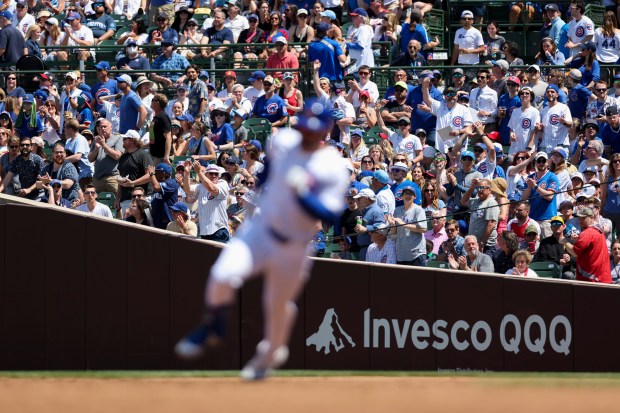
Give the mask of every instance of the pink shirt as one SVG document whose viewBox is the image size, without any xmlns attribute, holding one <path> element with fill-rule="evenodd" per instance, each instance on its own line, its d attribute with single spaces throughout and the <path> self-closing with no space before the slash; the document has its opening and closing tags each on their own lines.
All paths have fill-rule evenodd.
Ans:
<svg viewBox="0 0 620 413">
<path fill-rule="evenodd" d="M 433 244 L 433 248 L 432 252 L 437 255 L 441 244 L 448 239 L 447 233 L 443 227 L 439 232 L 435 233 L 433 229 L 424 233 L 425 240 L 430 240 Z"/>
</svg>

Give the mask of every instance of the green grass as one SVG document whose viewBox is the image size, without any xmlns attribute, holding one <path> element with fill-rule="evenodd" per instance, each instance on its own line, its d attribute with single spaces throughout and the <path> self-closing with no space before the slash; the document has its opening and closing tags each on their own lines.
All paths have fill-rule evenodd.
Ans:
<svg viewBox="0 0 620 413">
<path fill-rule="evenodd" d="M 508 381 L 515 380 L 527 382 L 545 382 L 566 381 L 573 383 L 594 381 L 603 382 L 608 385 L 620 386 L 620 373 L 592 373 L 518 372 L 494 372 L 460 371 L 439 372 L 431 371 L 331 371 L 309 370 L 281 370 L 276 372 L 275 377 L 470 377 L 486 379 L 504 379 Z M 238 378 L 239 371 L 233 371 L 0 371 L 0 378 L 50 379 L 59 378 L 123 379 L 176 378 Z"/>
</svg>

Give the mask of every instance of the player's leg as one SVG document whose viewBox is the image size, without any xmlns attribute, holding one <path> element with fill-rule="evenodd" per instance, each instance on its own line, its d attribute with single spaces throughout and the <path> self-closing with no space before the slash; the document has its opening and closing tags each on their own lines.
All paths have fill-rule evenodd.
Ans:
<svg viewBox="0 0 620 413">
<path fill-rule="evenodd" d="M 254 262 L 252 253 L 247 243 L 241 239 L 236 239 L 226 246 L 211 269 L 205 292 L 205 310 L 200 325 L 175 345 L 175 352 L 179 357 L 187 359 L 197 358 L 203 354 L 205 344 L 216 344 L 224 337 L 231 305 L 233 304 L 235 297 L 235 291 L 242 286 L 244 281 L 252 274 Z"/>
<path fill-rule="evenodd" d="M 295 248 L 303 249 L 303 253 L 289 250 L 280 255 L 279 261 L 268 266 L 263 292 L 263 308 L 265 324 L 264 331 L 264 338 L 257 347 L 257 353 L 242 371 L 242 378 L 253 380 L 260 379 L 269 374 L 270 369 L 277 368 L 286 362 L 288 355 L 288 349 L 287 345 L 297 316 L 297 306 L 294 302 L 303 287 L 308 274 L 311 262 L 307 257 L 305 246 L 296 246 Z"/>
</svg>

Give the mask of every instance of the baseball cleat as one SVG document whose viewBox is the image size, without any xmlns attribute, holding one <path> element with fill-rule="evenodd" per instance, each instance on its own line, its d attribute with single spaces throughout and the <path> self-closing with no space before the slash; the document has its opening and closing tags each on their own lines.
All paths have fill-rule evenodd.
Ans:
<svg viewBox="0 0 620 413">
<path fill-rule="evenodd" d="M 204 354 L 205 346 L 208 336 L 208 327 L 202 325 L 187 336 L 180 340 L 175 346 L 175 352 L 178 357 L 182 359 L 189 360 L 197 359 Z"/>
<path fill-rule="evenodd" d="M 282 346 L 277 349 L 270 355 L 265 353 L 265 342 L 261 342 L 257 347 L 258 353 L 241 371 L 240 375 L 244 380 L 251 381 L 255 381 L 264 379 L 268 377 L 272 374 L 274 369 L 278 368 L 285 364 L 289 356 L 289 351 L 287 346 Z"/>
</svg>

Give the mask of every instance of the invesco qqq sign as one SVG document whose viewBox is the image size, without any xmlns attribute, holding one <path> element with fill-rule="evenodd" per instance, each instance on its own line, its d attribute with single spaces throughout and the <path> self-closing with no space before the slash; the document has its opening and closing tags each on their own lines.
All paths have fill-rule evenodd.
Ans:
<svg viewBox="0 0 620 413">
<path fill-rule="evenodd" d="M 487 321 L 480 320 L 471 324 L 463 320 L 459 320 L 450 325 L 447 321 L 439 319 L 431 323 L 423 319 L 412 320 L 408 319 L 403 320 L 379 318 L 372 318 L 370 309 L 365 309 L 364 314 L 364 328 L 363 347 L 368 348 L 404 348 L 410 343 L 415 349 L 424 350 L 430 346 L 437 350 L 446 350 L 451 344 L 456 350 L 463 351 L 471 347 L 480 352 L 487 350 L 492 344 L 493 330 Z M 497 328 L 501 344 L 504 350 L 516 354 L 525 349 L 533 353 L 544 354 L 544 346 L 548 343 L 554 352 L 566 355 L 570 354 L 570 346 L 572 339 L 572 327 L 568 318 L 562 315 L 556 315 L 548 325 L 540 315 L 532 315 L 523 320 L 512 314 L 506 314 Z M 334 308 L 327 309 L 319 330 L 306 339 L 306 346 L 316 345 L 316 352 L 322 351 L 327 355 L 332 350 L 339 351 L 348 346 L 355 347 L 355 341 L 349 336 L 341 325 Z"/>
</svg>

